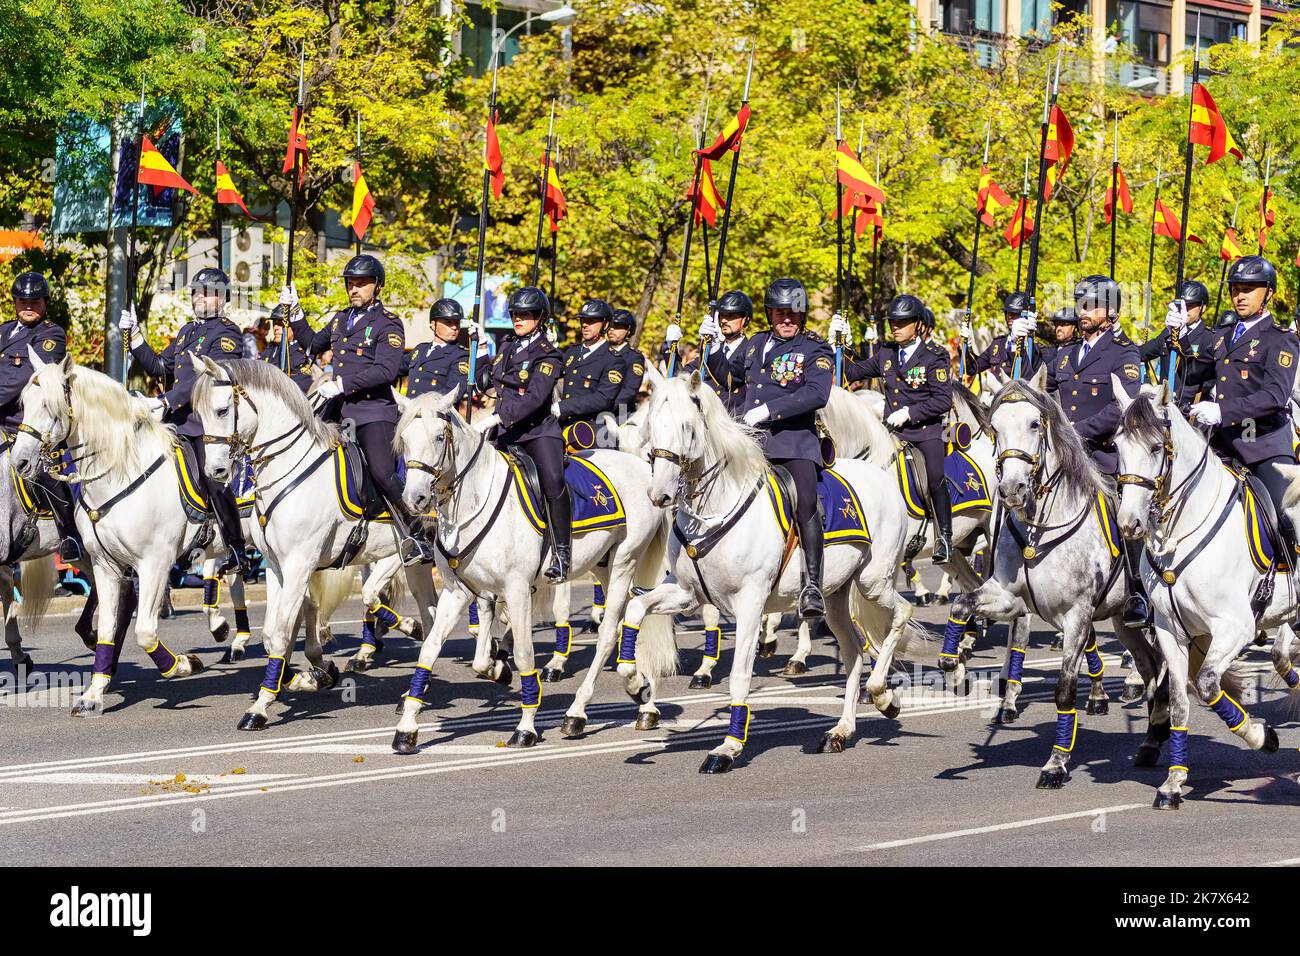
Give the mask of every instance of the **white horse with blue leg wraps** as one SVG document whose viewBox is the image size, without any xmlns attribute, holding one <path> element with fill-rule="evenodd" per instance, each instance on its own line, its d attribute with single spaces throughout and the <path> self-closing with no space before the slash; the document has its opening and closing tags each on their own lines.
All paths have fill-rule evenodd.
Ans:
<svg viewBox="0 0 1300 956">
<path fill-rule="evenodd" d="M 405 503 L 417 514 L 438 514 L 438 568 L 444 580 L 457 585 L 445 587 L 426 637 L 394 737 L 394 750 L 405 755 L 417 751 L 418 718 L 438 654 L 472 597 L 490 595 L 504 602 L 514 641 L 514 658 L 521 682 L 522 716 L 507 746 L 532 747 L 540 740 L 534 721 L 541 702 L 541 685 L 532 642 L 532 591 L 543 583 L 549 550 L 532 497 L 522 485 L 518 464 L 496 449 L 455 411 L 455 395 L 427 394 L 409 403 L 398 425 L 396 444 L 407 460 Z M 608 509 L 605 518 L 584 519 L 575 506 L 572 577 L 597 572 L 605 586 L 608 612 L 600 627 L 595 658 L 579 689 L 562 731 L 565 736 L 579 736 L 585 729 L 585 708 L 598 674 L 614 646 L 618 622 L 631 586 L 649 587 L 662 579 L 667 522 L 648 501 L 649 467 L 644 461 L 618 451 L 598 450 L 580 454 L 575 465 L 596 475 L 592 499 Z M 675 654 L 669 622 L 661 617 L 650 624 L 638 656 L 619 664 L 627 692 L 639 703 L 638 728 L 652 729 L 660 717 L 654 702 L 655 684 L 674 669 Z M 480 624 L 479 639 L 484 640 L 487 628 Z"/>
<path fill-rule="evenodd" d="M 729 684 L 731 703 L 727 737 L 703 762 L 701 773 L 721 773 L 730 769 L 746 743 L 750 714 L 747 702 L 763 615 L 794 608 L 800 588 L 802 561 L 791 557 L 787 503 L 775 492 L 774 479 L 752 429 L 734 420 L 712 390 L 695 374 L 665 384 L 653 394 L 647 427 L 652 459 L 651 499 L 658 507 L 677 510 L 666 582 L 629 602 L 622 628 L 620 660 L 628 659 L 635 651 L 646 614 L 676 614 L 710 603 L 736 620 L 736 650 Z M 889 666 L 910 625 L 911 607 L 896 591 L 892 581 L 905 544 L 906 514 L 891 475 L 871 463 L 848 460 L 834 464 L 846 487 L 843 507 L 860 529 L 855 533 L 827 533 L 823 582 L 827 622 L 838 641 L 847 679 L 842 717 L 821 741 L 824 752 L 841 752 L 856 729 L 856 708 L 865 641 L 853 622 L 857 617 L 882 652 L 867 687 L 877 708 L 890 719 L 899 715 L 899 701 L 886 683 Z"/>
<path fill-rule="evenodd" d="M 1058 789 L 1066 783 L 1078 725 L 1076 701 L 1080 661 L 1097 653 L 1093 621 L 1110 619 L 1121 642 L 1130 650 L 1145 681 L 1149 718 L 1148 733 L 1135 758 L 1136 766 L 1153 766 L 1169 730 L 1167 707 L 1156 691 L 1157 659 L 1141 632 L 1124 627 L 1121 612 L 1126 597 L 1119 545 L 1109 516 L 1114 506 L 1110 485 L 1101 475 L 1055 398 L 1043 393 L 1047 370 L 1041 369 L 1031 382 L 1016 379 L 1003 387 L 992 402 L 990 418 L 995 438 L 997 489 L 1005 513 L 994 548 L 992 577 L 973 592 L 961 594 L 952 605 L 940 661 L 945 670 L 956 671 L 961 665 L 957 646 L 967 623 L 974 614 L 1011 624 L 1007 687 L 1018 689 L 1031 611 L 1064 634 L 1064 650 L 1056 689 L 1057 727 L 1055 744 L 1036 784 L 1040 789 Z"/>
<path fill-rule="evenodd" d="M 1264 548 L 1268 534 L 1252 515 L 1268 511 L 1268 502 L 1256 502 L 1240 479 L 1223 465 L 1202 434 L 1181 415 L 1165 384 L 1157 388 L 1147 385 L 1135 399 L 1116 389 L 1123 415 L 1116 439 L 1119 452 L 1120 528 L 1125 537 L 1146 539 L 1141 571 L 1154 611 L 1157 642 L 1169 672 L 1170 724 L 1168 775 L 1156 793 L 1155 808 L 1178 809 L 1189 770 L 1190 685 L 1196 695 L 1251 749 L 1274 753 L 1280 747 L 1276 731 L 1264 721 L 1247 716 L 1234 664 L 1260 630 L 1281 629 L 1272 649 L 1274 668 L 1293 691 L 1300 687 L 1300 675 L 1294 666 L 1295 641 L 1290 625 L 1296 614 L 1296 589 L 1291 574 L 1279 571 Z"/>
</svg>

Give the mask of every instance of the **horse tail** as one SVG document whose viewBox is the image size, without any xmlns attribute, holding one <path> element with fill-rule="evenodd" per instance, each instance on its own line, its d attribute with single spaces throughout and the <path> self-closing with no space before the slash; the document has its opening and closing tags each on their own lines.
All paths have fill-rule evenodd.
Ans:
<svg viewBox="0 0 1300 956">
<path fill-rule="evenodd" d="M 52 598 L 56 575 L 53 554 L 21 562 L 21 581 L 20 590 L 23 598 L 20 613 L 20 621 L 24 627 L 30 627 L 43 617 Z"/>
<path fill-rule="evenodd" d="M 354 565 L 340 569 L 321 570 L 314 572 L 309 580 L 309 596 L 317 608 L 319 626 L 325 626 L 338 608 L 351 593 L 357 570 Z"/>
<path fill-rule="evenodd" d="M 654 614 L 645 616 L 638 635 L 636 659 L 639 671 L 655 683 L 677 672 L 677 651 L 672 617 L 668 615 Z M 651 539 L 639 556 L 634 575 L 634 587 L 650 590 L 659 585 L 667 573 L 667 546 L 671 523 L 671 517 L 666 512 Z"/>
<path fill-rule="evenodd" d="M 879 652 L 892 624 L 892 616 L 890 612 L 865 598 L 860 587 L 850 585 L 850 614 L 853 620 L 864 633 L 872 658 Z M 910 616 L 905 625 L 895 652 L 895 657 L 901 657 L 910 647 L 914 640 L 920 644 L 922 654 L 926 653 L 933 639 L 929 630 Z M 904 601 L 901 595 L 896 595 L 896 601 Z"/>
</svg>

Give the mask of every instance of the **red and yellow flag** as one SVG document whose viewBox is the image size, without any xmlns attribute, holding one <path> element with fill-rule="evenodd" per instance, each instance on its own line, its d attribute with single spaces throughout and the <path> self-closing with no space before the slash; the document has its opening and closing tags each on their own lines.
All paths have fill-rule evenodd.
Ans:
<svg viewBox="0 0 1300 956">
<path fill-rule="evenodd" d="M 302 117 L 296 106 L 291 116 L 291 124 L 285 158 L 282 167 L 282 173 L 287 175 L 293 171 L 297 155 L 302 154 L 302 161 L 299 174 L 299 186 L 304 176 L 309 149 Z"/>
<path fill-rule="evenodd" d="M 354 191 L 352 207 L 352 229 L 359 240 L 363 238 L 372 218 L 375 205 L 375 200 L 367 185 L 359 163 L 354 163 Z"/>
<path fill-rule="evenodd" d="M 750 106 L 746 103 L 735 117 L 731 118 L 713 144 L 706 149 L 695 151 L 706 160 L 714 161 L 722 158 L 728 150 L 738 149 L 750 117 Z"/>
<path fill-rule="evenodd" d="M 1165 236 L 1177 241 L 1181 240 L 1182 232 L 1182 225 L 1177 215 L 1162 202 L 1157 200 L 1155 205 L 1156 211 L 1153 227 L 1153 234 L 1157 236 Z M 1189 233 L 1187 237 L 1189 241 L 1203 244 L 1204 240 L 1194 234 Z"/>
<path fill-rule="evenodd" d="M 1034 231 L 1034 222 L 1027 212 L 1027 198 L 1021 198 L 1003 235 L 1012 249 L 1017 249 Z"/>
<path fill-rule="evenodd" d="M 837 148 L 836 159 L 837 175 L 838 181 L 844 185 L 846 189 L 860 193 L 876 204 L 883 204 L 885 197 L 883 191 L 873 180 L 847 143 L 841 141 Z"/>
<path fill-rule="evenodd" d="M 500 200 L 503 191 L 504 179 L 503 158 L 496 130 L 497 112 L 494 110 L 487 123 L 484 154 L 485 168 L 490 174 L 491 185 L 494 196 Z"/>
<path fill-rule="evenodd" d="M 547 165 L 547 178 L 543 198 L 543 212 L 550 216 L 551 232 L 558 232 L 559 220 L 567 218 L 567 202 L 563 194 L 555 165 Z"/>
<path fill-rule="evenodd" d="M 249 219 L 257 219 L 247 210 L 244 200 L 235 186 L 232 178 L 221 161 L 217 160 L 215 164 L 217 199 L 218 204 L 237 206 Z"/>
<path fill-rule="evenodd" d="M 178 188 L 187 190 L 198 196 L 197 190 L 193 187 L 178 173 L 158 150 L 147 136 L 143 136 L 138 171 L 138 183 L 153 186 L 156 193 L 168 188 Z"/>
<path fill-rule="evenodd" d="M 702 159 L 698 187 L 698 191 L 693 189 L 688 191 L 687 198 L 691 199 L 694 219 L 697 224 L 702 221 L 716 227 L 718 212 L 725 207 L 725 202 L 721 197 L 716 187 L 709 159 Z"/>
<path fill-rule="evenodd" d="M 1266 249 L 1268 233 L 1275 221 L 1275 212 L 1272 206 L 1273 192 L 1267 188 L 1261 198 L 1260 209 L 1260 223 L 1258 233 L 1258 246 L 1261 251 Z"/>
<path fill-rule="evenodd" d="M 1228 228 L 1225 232 L 1219 253 L 1220 258 L 1227 262 L 1231 262 L 1243 255 L 1243 251 L 1238 237 L 1234 228 Z"/>
<path fill-rule="evenodd" d="M 1113 218 L 1115 209 L 1115 192 L 1118 191 L 1119 204 L 1125 214 L 1132 214 L 1134 206 L 1122 168 L 1116 167 L 1116 187 L 1107 189 L 1104 202 L 1105 223 L 1110 224 Z"/>
<path fill-rule="evenodd" d="M 1059 106 L 1053 105 L 1050 112 L 1047 136 L 1043 154 L 1049 165 L 1046 171 L 1043 190 L 1044 201 L 1049 200 L 1058 182 L 1067 169 L 1074 145 L 1074 134 L 1070 122 Z"/>
<path fill-rule="evenodd" d="M 856 236 L 861 237 L 866 231 L 869 226 L 874 226 L 873 239 L 878 242 L 883 234 L 883 217 L 881 207 L 869 202 L 858 209 L 854 223 L 854 231 Z"/>
<path fill-rule="evenodd" d="M 993 213 L 995 206 L 1006 207 L 1011 205 L 1013 201 L 993 179 L 988 168 L 985 164 L 981 169 L 977 194 L 977 210 L 981 220 L 986 227 L 993 228 L 995 224 Z"/>
<path fill-rule="evenodd" d="M 1240 160 L 1243 156 L 1208 90 L 1203 84 L 1198 83 L 1193 85 L 1189 139 L 1190 143 L 1208 146 L 1210 150 L 1206 160 L 1207 165 L 1215 162 L 1230 153 Z"/>
</svg>

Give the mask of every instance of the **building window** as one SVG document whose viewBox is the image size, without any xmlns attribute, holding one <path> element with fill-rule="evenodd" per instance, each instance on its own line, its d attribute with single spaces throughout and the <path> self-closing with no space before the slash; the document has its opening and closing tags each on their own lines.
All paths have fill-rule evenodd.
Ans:
<svg viewBox="0 0 1300 956">
<path fill-rule="evenodd" d="M 978 33 L 1002 33 L 1004 29 L 1004 9 L 1002 0 L 940 0 L 939 6 L 941 21 L 941 28 L 946 32 L 962 35 L 968 35 Z"/>
<path fill-rule="evenodd" d="M 1169 37 L 1172 11 L 1169 6 L 1138 0 L 1112 0 L 1108 5 L 1107 20 L 1119 41 L 1133 47 L 1141 61 L 1153 65 L 1168 65 L 1170 52 Z"/>
<path fill-rule="evenodd" d="M 1054 25 L 1079 13 L 1086 13 L 1089 9 L 1089 0 L 1057 0 L 1056 4 L 1060 9 L 1053 12 L 1054 0 L 1021 0 L 1021 13 L 1022 35 L 1037 35 L 1041 37 L 1049 36 Z"/>
<path fill-rule="evenodd" d="M 475 3 L 469 3 L 464 7 L 469 22 L 463 25 L 460 37 L 461 54 L 469 59 L 473 76 L 482 76 L 491 70 L 490 60 L 494 34 L 498 37 L 530 18 L 529 12 L 500 5 L 494 13 Z M 550 26 L 533 15 L 532 21 L 512 34 L 500 51 L 499 66 L 507 66 L 519 52 L 521 37 L 545 30 Z"/>
<path fill-rule="evenodd" d="M 1186 23 L 1186 36 L 1189 49 L 1194 45 L 1197 32 L 1198 11 L 1200 23 L 1200 47 L 1204 51 L 1214 45 L 1230 43 L 1234 40 L 1246 41 L 1247 22 L 1243 19 L 1237 19 L 1217 13 L 1209 13 L 1203 10 L 1197 11 L 1189 6 L 1187 10 Z"/>
</svg>

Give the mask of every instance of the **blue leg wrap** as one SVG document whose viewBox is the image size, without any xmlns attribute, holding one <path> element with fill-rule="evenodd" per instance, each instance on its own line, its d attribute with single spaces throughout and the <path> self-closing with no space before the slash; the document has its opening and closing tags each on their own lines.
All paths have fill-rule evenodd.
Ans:
<svg viewBox="0 0 1300 956">
<path fill-rule="evenodd" d="M 703 654 L 704 658 L 717 662 L 720 655 L 720 628 L 705 628 L 704 633 L 704 650 Z"/>
<path fill-rule="evenodd" d="M 571 625 L 567 624 L 557 624 L 555 627 L 555 654 L 561 656 L 566 656 L 570 653 L 571 647 L 572 632 Z"/>
<path fill-rule="evenodd" d="M 636 644 L 639 631 L 638 627 L 623 623 L 622 627 L 617 664 L 636 664 Z"/>
<path fill-rule="evenodd" d="M 1007 682 L 1022 683 L 1022 675 L 1025 656 L 1025 649 L 1013 648 L 1010 651 L 1007 672 Z"/>
<path fill-rule="evenodd" d="M 1094 636 L 1089 646 L 1084 649 L 1088 669 L 1087 671 L 1089 678 L 1096 679 L 1102 677 L 1105 669 L 1104 665 L 1097 648 L 1097 643 Z"/>
<path fill-rule="evenodd" d="M 1170 764 L 1170 769 L 1177 769 L 1188 770 L 1188 728 L 1171 727 L 1168 743 Z"/>
<path fill-rule="evenodd" d="M 111 676 L 115 673 L 115 645 L 110 641 L 109 643 L 97 643 L 95 648 L 94 675 Z"/>
<path fill-rule="evenodd" d="M 205 577 L 203 580 L 203 607 L 210 609 L 214 609 L 218 607 L 220 594 L 220 583 L 218 578 L 212 577 L 211 578 Z"/>
<path fill-rule="evenodd" d="M 375 627 L 375 619 L 372 614 L 368 613 L 364 616 L 361 640 L 361 644 L 363 648 L 369 646 L 377 651 L 382 643 L 376 634 Z"/>
<path fill-rule="evenodd" d="M 174 654 L 159 640 L 146 652 L 160 672 L 163 677 L 170 677 L 177 668 L 177 660 Z"/>
<path fill-rule="evenodd" d="M 386 627 L 392 629 L 396 628 L 400 621 L 399 616 L 386 605 L 379 603 L 370 609 L 370 613 L 374 615 L 376 621 Z"/>
<path fill-rule="evenodd" d="M 597 580 L 594 584 L 593 602 L 592 603 L 593 608 L 605 608 L 605 594 L 602 586 Z"/>
<path fill-rule="evenodd" d="M 1056 741 L 1053 748 L 1066 753 L 1072 752 L 1077 732 L 1077 711 L 1073 709 L 1066 711 L 1057 710 Z"/>
<path fill-rule="evenodd" d="M 1289 688 L 1294 689 L 1300 685 L 1300 674 L 1293 665 L 1284 676 L 1283 679 Z"/>
<path fill-rule="evenodd" d="M 949 616 L 944 633 L 943 646 L 939 656 L 943 658 L 957 658 L 959 646 L 965 631 L 968 619 L 957 619 Z"/>
<path fill-rule="evenodd" d="M 526 673 L 520 673 L 522 708 L 527 709 L 535 709 L 539 707 L 541 698 L 541 689 L 537 669 Z"/>
<path fill-rule="evenodd" d="M 1210 703 L 1210 707 L 1224 722 L 1228 726 L 1229 730 L 1234 732 L 1244 724 L 1248 718 L 1243 708 L 1222 689 L 1215 699 Z"/>
<path fill-rule="evenodd" d="M 425 703 L 424 696 L 431 679 L 431 669 L 418 664 L 412 676 L 410 687 L 405 697 L 416 700 L 421 703 Z"/>
<path fill-rule="evenodd" d="M 479 618 L 479 611 L 477 601 L 471 601 L 468 612 L 469 628 L 472 633 L 476 633 L 480 623 Z"/>
<path fill-rule="evenodd" d="M 734 705 L 730 706 L 730 720 L 727 737 L 743 745 L 747 739 L 747 734 L 750 716 L 750 709 L 748 705 Z"/>
<path fill-rule="evenodd" d="M 247 634 L 251 633 L 250 623 L 246 607 L 236 607 L 234 611 L 236 623 L 236 630 L 237 634 Z"/>
<path fill-rule="evenodd" d="M 270 657 L 267 662 L 261 687 L 271 692 L 273 696 L 278 696 L 281 690 L 282 684 L 286 669 L 286 659 L 282 657 Z"/>
</svg>

